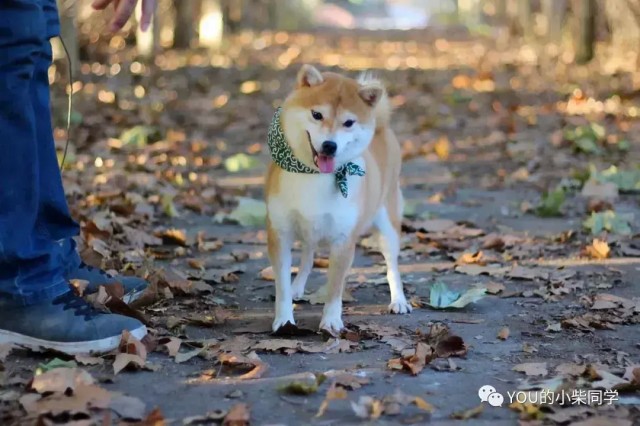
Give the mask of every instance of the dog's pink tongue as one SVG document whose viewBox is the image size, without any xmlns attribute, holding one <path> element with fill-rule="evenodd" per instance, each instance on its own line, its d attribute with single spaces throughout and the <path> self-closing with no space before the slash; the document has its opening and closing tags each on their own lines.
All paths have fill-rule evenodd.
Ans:
<svg viewBox="0 0 640 426">
<path fill-rule="evenodd" d="M 329 157 L 324 155 L 318 155 L 318 159 L 317 162 L 321 173 L 333 173 L 335 168 L 335 160 L 333 157 Z"/>
</svg>

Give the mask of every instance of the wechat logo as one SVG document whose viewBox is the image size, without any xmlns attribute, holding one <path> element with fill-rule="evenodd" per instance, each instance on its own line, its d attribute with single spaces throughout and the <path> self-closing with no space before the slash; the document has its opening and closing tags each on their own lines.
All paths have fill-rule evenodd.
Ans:
<svg viewBox="0 0 640 426">
<path fill-rule="evenodd" d="M 501 407 L 504 401 L 504 398 L 502 394 L 498 393 L 496 389 L 492 386 L 488 385 L 483 385 L 478 391 L 478 396 L 482 402 L 488 402 L 491 406 L 496 407 Z"/>
</svg>

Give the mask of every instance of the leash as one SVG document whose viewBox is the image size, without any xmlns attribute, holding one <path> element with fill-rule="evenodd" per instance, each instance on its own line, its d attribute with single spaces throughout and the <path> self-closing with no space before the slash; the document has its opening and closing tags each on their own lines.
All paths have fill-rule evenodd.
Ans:
<svg viewBox="0 0 640 426">
<path fill-rule="evenodd" d="M 62 37 L 57 36 L 61 43 L 66 56 L 68 68 L 68 82 L 69 86 L 68 101 L 67 120 L 66 133 L 66 140 L 63 153 L 63 156 L 59 168 L 62 173 L 64 166 L 68 150 L 70 139 L 71 117 L 72 112 L 73 90 L 73 73 L 72 64 L 69 52 L 65 43 Z"/>
</svg>

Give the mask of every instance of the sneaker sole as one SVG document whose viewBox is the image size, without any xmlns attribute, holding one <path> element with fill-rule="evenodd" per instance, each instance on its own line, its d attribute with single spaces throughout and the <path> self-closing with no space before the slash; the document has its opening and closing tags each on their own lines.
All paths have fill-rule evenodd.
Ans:
<svg viewBox="0 0 640 426">
<path fill-rule="evenodd" d="M 118 347 L 121 339 L 120 335 L 97 340 L 80 342 L 58 342 L 35 338 L 21 334 L 4 330 L 0 330 L 0 344 L 9 343 L 36 350 L 41 349 L 50 349 L 66 353 L 71 355 L 93 353 L 102 353 L 112 351 Z M 147 330 L 145 326 L 142 326 L 129 332 L 139 340 L 146 336 Z"/>
</svg>

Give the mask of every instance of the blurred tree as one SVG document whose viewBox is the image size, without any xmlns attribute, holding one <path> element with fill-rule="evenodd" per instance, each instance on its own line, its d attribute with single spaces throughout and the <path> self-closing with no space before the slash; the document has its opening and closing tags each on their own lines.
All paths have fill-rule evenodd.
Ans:
<svg viewBox="0 0 640 426">
<path fill-rule="evenodd" d="M 579 63 L 585 63 L 591 60 L 594 54 L 595 34 L 595 16 L 597 8 L 596 1 L 594 0 L 580 0 L 575 3 L 576 8 L 575 12 L 577 20 L 578 30 L 577 28 L 576 52 L 576 61 Z"/>
<path fill-rule="evenodd" d="M 542 7 L 546 22 L 546 29 L 547 39 L 551 42 L 560 45 L 562 41 L 563 32 L 563 28 L 565 21 L 567 5 L 567 0 L 543 0 Z"/>
<path fill-rule="evenodd" d="M 526 38 L 530 39 L 533 35 L 533 16 L 532 9 L 531 0 L 518 0 L 517 7 L 517 18 L 519 29 L 522 35 Z"/>
<path fill-rule="evenodd" d="M 276 25 L 278 29 L 293 31 L 298 30 L 309 29 L 313 24 L 314 9 L 318 6 L 321 1 L 319 0 L 291 0 L 278 2 L 275 12 L 276 16 Z"/>
<path fill-rule="evenodd" d="M 190 47 L 195 35 L 195 28 L 197 3 L 192 0 L 174 0 L 173 5 L 175 12 L 175 23 L 174 32 L 173 47 L 185 49 Z"/>
<path fill-rule="evenodd" d="M 202 0 L 200 10 L 199 33 L 199 44 L 204 47 L 215 49 L 219 48 L 221 45 L 224 28 L 223 11 L 221 5 L 220 0 Z"/>
<path fill-rule="evenodd" d="M 78 34 L 78 29 L 76 24 L 77 8 L 77 0 L 57 0 L 57 2 L 60 18 L 60 36 L 67 48 L 74 78 L 78 78 L 80 70 Z"/>
</svg>

